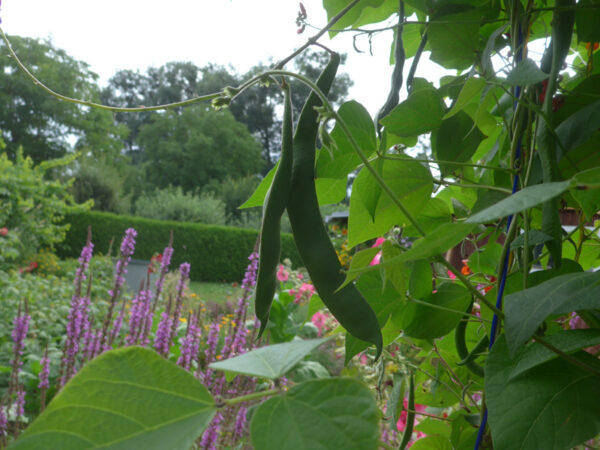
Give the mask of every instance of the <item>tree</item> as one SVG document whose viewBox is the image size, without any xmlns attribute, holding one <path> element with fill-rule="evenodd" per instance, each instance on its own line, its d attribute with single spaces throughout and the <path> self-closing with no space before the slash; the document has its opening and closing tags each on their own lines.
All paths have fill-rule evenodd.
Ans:
<svg viewBox="0 0 600 450">
<path fill-rule="evenodd" d="M 7 52 L 1 52 L 0 57 L 0 127 L 4 132 L 7 153 L 14 157 L 19 146 L 23 147 L 25 154 L 37 162 L 59 157 L 72 150 L 71 140 L 75 137 L 79 148 L 85 147 L 94 154 L 107 153 L 115 156 L 120 149 L 119 140 L 124 130 L 114 126 L 109 112 L 86 108 L 67 102 L 60 102 L 50 97 L 19 70 L 14 61 Z M 65 51 L 55 48 L 51 42 L 15 36 L 10 37 L 15 51 L 32 72 L 49 87 L 67 96 L 97 101 L 99 93 L 96 85 L 97 75 L 90 71 L 88 65 L 69 56 Z"/>
<path fill-rule="evenodd" d="M 146 181 L 149 185 L 161 188 L 171 185 L 180 186 L 186 191 L 194 190 L 203 186 L 211 180 L 221 180 L 229 176 L 236 178 L 259 172 L 262 166 L 260 146 L 244 125 L 238 122 L 228 110 L 214 111 L 205 105 L 187 108 L 180 113 L 172 111 L 154 115 L 151 123 L 142 126 L 138 138 L 139 144 L 144 150 L 143 159 Z"/>
</svg>

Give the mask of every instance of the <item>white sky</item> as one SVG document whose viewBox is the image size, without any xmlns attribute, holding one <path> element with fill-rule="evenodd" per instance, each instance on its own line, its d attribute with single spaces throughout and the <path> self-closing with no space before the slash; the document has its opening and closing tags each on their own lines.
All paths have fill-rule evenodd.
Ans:
<svg viewBox="0 0 600 450">
<path fill-rule="evenodd" d="M 147 0 L 3 0 L 0 14 L 3 29 L 8 34 L 51 39 L 54 45 L 77 59 L 87 62 L 100 77 L 101 86 L 119 69 L 145 70 L 148 66 L 159 66 L 171 61 L 191 61 L 199 66 L 211 63 L 233 67 L 241 74 L 259 62 L 281 59 L 303 44 L 314 31 L 307 29 L 304 34 L 297 35 L 295 21 L 299 3 L 294 0 L 214 0 L 210 1 L 174 0 L 167 1 Z M 389 54 L 392 32 L 375 35 L 372 41 L 374 56 L 367 53 L 358 54 L 353 50 L 349 34 L 338 35 L 331 42 L 326 35 L 319 41 L 335 50 L 348 53 L 348 62 L 344 70 L 350 74 L 354 82 L 349 98 L 362 102 L 373 116 L 386 99 L 392 69 L 389 65 Z M 320 0 L 304 0 L 309 23 L 320 26 L 326 24 L 326 15 Z M 417 75 L 433 79 L 439 77 L 439 67 L 422 59 Z M 367 41 L 363 38 L 361 49 L 368 50 Z M 408 70 L 408 62 L 405 67 L 405 76 Z"/>
</svg>

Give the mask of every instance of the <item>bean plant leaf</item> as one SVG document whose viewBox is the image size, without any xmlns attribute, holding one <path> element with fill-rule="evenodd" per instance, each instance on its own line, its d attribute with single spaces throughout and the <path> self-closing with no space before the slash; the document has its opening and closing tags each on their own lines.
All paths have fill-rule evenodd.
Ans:
<svg viewBox="0 0 600 450">
<path fill-rule="evenodd" d="M 556 133 L 563 146 L 567 151 L 572 150 L 580 146 L 593 136 L 600 126 L 600 99 L 578 110 L 560 123 L 556 129 Z"/>
<path fill-rule="evenodd" d="M 546 242 L 552 240 L 552 237 L 545 233 L 540 230 L 535 230 L 529 230 L 528 237 L 528 245 L 529 247 L 538 245 Z M 510 246 L 511 250 L 525 246 L 525 234 L 521 234 L 512 241 Z"/>
<path fill-rule="evenodd" d="M 445 437 L 434 435 L 432 436 L 427 436 L 417 440 L 411 447 L 411 449 L 416 450 L 429 450 L 433 449 L 440 450 L 453 450 L 454 448 L 450 440 Z"/>
<path fill-rule="evenodd" d="M 440 127 L 435 134 L 435 154 L 438 159 L 444 161 L 461 162 L 465 162 L 469 161 L 476 151 L 484 136 L 474 123 L 467 113 L 460 111 L 443 121 Z M 450 174 L 456 167 L 455 165 L 440 162 L 439 165 L 443 176 Z"/>
<path fill-rule="evenodd" d="M 385 128 L 397 136 L 405 137 L 415 136 L 429 132 L 441 125 L 442 119 L 445 112 L 443 102 L 438 92 L 432 85 L 425 88 L 413 91 L 406 100 L 398 105 L 386 116 L 379 121 Z"/>
<path fill-rule="evenodd" d="M 431 49 L 431 60 L 448 69 L 465 69 L 473 64 L 480 49 L 479 26 L 479 22 L 481 18 L 478 10 L 473 8 L 468 10 L 457 13 L 444 15 L 438 15 L 432 18 L 429 27 L 428 34 L 428 38 Z"/>
<path fill-rule="evenodd" d="M 271 169 L 259 184 L 252 195 L 243 204 L 239 206 L 239 209 L 251 208 L 252 207 L 263 206 L 264 201 L 268 191 L 271 185 L 276 171 L 279 163 L 278 161 L 275 166 Z"/>
<path fill-rule="evenodd" d="M 600 344 L 600 330 L 596 329 L 575 329 L 573 330 L 564 330 L 552 335 L 544 337 L 546 341 L 563 352 L 570 353 L 583 348 Z M 521 351 L 516 359 L 516 364 L 510 375 L 511 379 L 516 377 L 530 369 L 560 356 L 539 343 L 535 342 L 526 347 L 522 353 Z"/>
<path fill-rule="evenodd" d="M 384 3 L 384 0 L 366 0 L 361 2 L 349 10 L 336 24 L 335 29 L 343 29 L 352 26 L 359 21 L 362 15 L 365 10 L 374 10 L 379 7 Z M 323 6 L 327 12 L 328 21 L 329 20 L 339 13 L 350 3 L 350 0 L 323 0 Z M 330 38 L 336 35 L 338 31 L 330 31 Z"/>
<path fill-rule="evenodd" d="M 401 321 L 404 325 L 404 333 L 408 336 L 420 339 L 433 339 L 446 335 L 457 326 L 471 300 L 471 295 L 466 288 L 458 284 L 451 284 L 447 283 L 438 286 L 437 292 L 431 294 L 422 301 L 425 303 L 418 303 L 410 302 L 403 312 Z"/>
<path fill-rule="evenodd" d="M 378 183 L 368 170 L 364 167 L 354 181 L 351 197 L 348 230 L 348 243 L 352 247 L 366 240 L 381 236 L 387 232 L 394 226 L 405 226 L 409 221 L 385 191 L 380 193 L 377 201 L 374 218 L 364 199 L 370 197 L 369 193 L 380 188 Z M 433 188 L 433 183 L 430 171 L 418 161 L 408 159 L 406 160 L 385 160 L 381 172 L 381 176 L 410 214 L 415 215 L 429 201 Z"/>
<path fill-rule="evenodd" d="M 482 223 L 491 222 L 536 206 L 561 194 L 568 189 L 571 184 L 571 179 L 566 181 L 545 183 L 528 187 L 471 216 L 465 221 L 468 223 Z"/>
<path fill-rule="evenodd" d="M 466 82 L 460 92 L 451 110 L 446 113 L 443 118 L 445 120 L 453 116 L 464 109 L 468 104 L 476 100 L 480 95 L 483 89 L 486 85 L 486 80 L 482 78 L 470 77 Z"/>
<path fill-rule="evenodd" d="M 279 378 L 292 369 L 295 365 L 316 348 L 328 340 L 328 338 L 310 340 L 298 340 L 286 343 L 276 344 L 256 349 L 244 354 L 222 361 L 212 363 L 209 367 L 213 369 L 233 373 L 272 379 Z"/>
<path fill-rule="evenodd" d="M 52 401 L 47 408 L 23 433 L 11 447 L 17 449 L 55 448 L 63 450 L 87 448 L 100 448 L 189 449 L 210 422 L 216 410 L 213 400 L 207 390 L 193 375 L 161 357 L 154 351 L 138 347 L 128 347 L 105 353 L 87 364 L 75 375 Z"/>
<path fill-rule="evenodd" d="M 531 337 L 546 318 L 552 315 L 567 313 L 572 311 L 598 308 L 598 300 L 600 296 L 600 272 L 594 273 L 585 272 L 562 275 L 531 288 L 520 291 L 507 296 L 505 300 L 505 326 L 508 345 L 511 355 L 515 355 L 525 342 Z"/>
<path fill-rule="evenodd" d="M 342 178 L 347 179 L 347 175 L 360 163 L 360 159 L 340 125 L 336 123 L 330 135 L 335 144 L 327 151 L 321 151 L 318 157 L 316 165 L 316 178 Z M 355 101 L 349 101 L 340 106 L 338 113 L 348 128 L 353 138 L 364 153 L 369 156 L 377 147 L 374 124 L 370 115 L 363 105 Z"/>
<path fill-rule="evenodd" d="M 397 308 L 401 306 L 401 297 L 396 291 L 391 283 L 392 282 L 383 284 L 380 274 L 376 272 L 371 272 L 362 277 L 357 281 L 356 286 L 376 314 L 380 327 L 383 328 L 387 322 L 390 316 Z M 358 353 L 372 345 L 372 344 L 353 337 L 350 333 L 346 333 L 345 344 L 345 360 L 346 364 Z"/>
<path fill-rule="evenodd" d="M 411 261 L 429 258 L 441 254 L 461 242 L 476 226 L 468 223 L 448 223 L 441 226 L 423 238 L 415 242 L 410 249 L 392 258 L 385 260 L 380 265 L 372 266 L 352 267 L 348 270 L 346 279 L 342 286 L 346 285 L 362 273 L 364 273 Z"/>
<path fill-rule="evenodd" d="M 347 183 L 347 179 L 343 178 L 316 178 L 315 184 L 319 206 L 320 205 L 336 204 L 345 199 L 347 192 L 346 193 Z"/>
<path fill-rule="evenodd" d="M 513 70 L 508 75 L 506 79 L 506 83 L 512 86 L 528 86 L 539 83 L 548 78 L 548 74 L 543 72 L 532 59 L 526 58 L 517 64 Z"/>
<path fill-rule="evenodd" d="M 379 430 L 379 412 L 369 388 L 360 381 L 349 378 L 333 378 L 327 379 L 312 380 L 295 385 L 284 395 L 271 398 L 257 408 L 252 418 L 250 429 L 252 444 L 256 450 L 332 449 L 364 450 L 377 449 Z"/>
<path fill-rule="evenodd" d="M 591 43 L 600 41 L 600 27 L 597 26 L 600 22 L 600 11 L 598 8 L 598 0 L 579 0 L 575 15 L 575 19 L 577 31 L 577 37 L 579 42 L 589 42 Z"/>
<path fill-rule="evenodd" d="M 600 384 L 597 377 L 559 358 L 536 367 L 519 377 L 509 379 L 518 361 L 511 360 L 505 338 L 501 336 L 496 342 L 489 354 L 486 363 L 485 391 L 489 422 L 495 450 L 568 450 L 595 436 L 600 430 Z M 597 359 L 583 351 L 574 356 L 591 365 L 597 364 Z"/>
</svg>

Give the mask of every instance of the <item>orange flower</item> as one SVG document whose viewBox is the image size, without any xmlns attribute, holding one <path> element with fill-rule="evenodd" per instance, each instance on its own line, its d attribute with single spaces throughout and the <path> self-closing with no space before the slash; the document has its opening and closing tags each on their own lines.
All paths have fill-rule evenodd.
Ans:
<svg viewBox="0 0 600 450">
<path fill-rule="evenodd" d="M 462 263 L 463 263 L 463 267 L 461 269 L 461 273 L 466 276 L 471 274 L 472 273 L 470 268 L 469 268 L 467 264 L 467 260 L 463 260 Z"/>
</svg>

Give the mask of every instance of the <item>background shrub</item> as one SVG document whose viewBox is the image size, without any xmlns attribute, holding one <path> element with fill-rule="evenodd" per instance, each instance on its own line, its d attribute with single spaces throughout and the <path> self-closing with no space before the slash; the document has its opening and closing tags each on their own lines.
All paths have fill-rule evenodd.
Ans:
<svg viewBox="0 0 600 450">
<path fill-rule="evenodd" d="M 223 225 L 227 224 L 227 217 L 225 203 L 211 193 L 202 193 L 200 196 L 193 193 L 184 193 L 181 187 L 170 187 L 163 189 L 157 189 L 151 194 L 142 194 L 135 203 L 135 215 L 137 216 L 160 220 L 167 220 L 187 222 L 198 222 L 206 224 Z"/>
<path fill-rule="evenodd" d="M 107 253 L 111 240 L 115 240 L 112 248 L 117 249 L 125 230 L 130 227 L 136 228 L 138 233 L 134 258 L 149 260 L 156 252 L 161 252 L 168 243 L 170 230 L 174 234 L 172 267 L 176 267 L 183 262 L 189 262 L 191 266 L 190 278 L 195 281 L 241 281 L 248 263 L 247 257 L 254 249 L 258 234 L 257 230 L 203 224 L 153 220 L 144 218 L 121 216 L 109 213 L 91 211 L 69 215 L 65 219 L 71 226 L 64 242 L 57 250 L 60 257 L 77 257 L 86 241 L 88 226 L 92 226 L 92 239 L 95 245 L 95 253 Z M 289 258 L 294 266 L 302 265 L 292 236 L 288 234 L 282 234 L 282 259 Z"/>
</svg>

